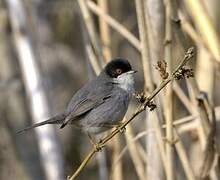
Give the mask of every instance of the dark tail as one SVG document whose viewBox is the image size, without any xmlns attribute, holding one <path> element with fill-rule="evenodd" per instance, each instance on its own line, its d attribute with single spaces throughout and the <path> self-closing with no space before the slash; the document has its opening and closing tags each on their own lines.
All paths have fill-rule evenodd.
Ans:
<svg viewBox="0 0 220 180">
<path fill-rule="evenodd" d="M 64 128 L 69 122 L 71 120 L 71 116 L 67 116 L 62 123 L 60 127 L 60 129 Z"/>
<path fill-rule="evenodd" d="M 45 121 L 37 123 L 33 125 L 27 127 L 23 129 L 18 131 L 17 133 L 20 134 L 18 133 L 22 133 L 24 132 L 40 126 L 48 124 L 61 124 L 63 123 L 65 118 L 66 118 L 66 114 L 64 113 L 60 114 L 59 114 Z"/>
</svg>

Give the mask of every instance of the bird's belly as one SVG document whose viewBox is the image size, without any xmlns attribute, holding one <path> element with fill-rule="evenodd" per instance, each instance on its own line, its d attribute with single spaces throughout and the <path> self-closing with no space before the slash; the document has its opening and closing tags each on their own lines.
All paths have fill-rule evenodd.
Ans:
<svg viewBox="0 0 220 180">
<path fill-rule="evenodd" d="M 84 131 L 90 134 L 98 134 L 106 131 L 110 129 L 111 128 L 105 127 L 90 127 L 88 128 L 84 127 L 83 130 Z"/>
<path fill-rule="evenodd" d="M 89 132 L 91 134 L 97 134 L 105 131 L 117 126 L 119 123 L 123 118 L 127 110 L 129 101 L 129 95 L 128 97 L 126 93 L 125 95 L 121 96 L 116 97 L 118 98 L 111 99 L 91 111 L 87 114 L 81 119 L 78 122 L 81 127 L 83 131 Z"/>
</svg>

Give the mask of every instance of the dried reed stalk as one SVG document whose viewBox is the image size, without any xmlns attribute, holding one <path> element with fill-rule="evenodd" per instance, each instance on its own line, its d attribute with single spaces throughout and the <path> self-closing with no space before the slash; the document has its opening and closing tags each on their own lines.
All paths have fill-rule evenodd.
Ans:
<svg viewBox="0 0 220 180">
<path fill-rule="evenodd" d="M 167 180 L 174 180 L 175 178 L 175 173 L 174 175 L 175 170 L 174 161 L 174 145 L 172 142 L 174 141 L 173 128 L 173 86 L 172 81 L 165 89 L 165 97 L 164 106 L 166 125 L 166 137 L 167 143 L 166 143 L 167 169 Z M 171 19 L 172 9 L 171 1 L 169 0 L 165 0 L 165 11 L 166 17 L 165 22 L 166 20 L 165 27 L 165 41 L 164 58 L 167 63 L 168 67 L 168 73 L 171 73 L 172 63 L 172 23 Z"/>
<path fill-rule="evenodd" d="M 138 23 L 139 33 L 141 44 L 141 49 L 142 63 L 144 72 L 145 88 L 151 91 L 154 89 L 153 80 L 152 69 L 152 65 L 150 59 L 148 42 L 148 34 L 144 12 L 144 4 L 142 0 L 136 0 L 135 3 L 136 10 Z M 156 111 L 155 111 L 151 113 L 152 115 L 152 121 L 152 125 L 155 130 L 155 134 L 159 148 L 159 152 L 161 156 L 164 167 L 166 168 L 166 164 L 165 166 L 166 160 L 165 155 L 165 151 L 163 143 L 162 136 L 161 128 L 159 124 L 159 118 Z M 147 177 L 152 177 L 150 178 L 156 179 L 157 178 L 152 175 L 152 168 L 156 167 L 150 163 L 154 163 L 158 162 L 158 154 L 156 149 L 153 149 L 156 145 L 154 141 L 154 133 L 151 141 L 149 141 L 149 137 L 145 139 L 147 140 L 146 145 L 147 146 L 152 142 L 154 143 L 154 147 L 146 147 L 149 153 L 149 149 L 152 149 L 154 154 L 150 156 L 151 160 L 152 161 L 146 160 L 148 162 L 147 169 L 146 174 L 147 172 Z M 147 122 L 150 119 L 146 118 L 146 124 L 150 124 Z M 146 127 L 149 128 L 151 127 Z"/>
<path fill-rule="evenodd" d="M 104 62 L 104 60 L 101 47 L 97 33 L 95 29 L 94 23 L 89 11 L 87 7 L 86 2 L 85 0 L 78 0 L 78 2 L 82 15 L 82 16 L 84 20 L 87 31 L 89 35 L 89 38 L 90 40 L 95 53 L 94 53 L 97 57 L 97 59 L 103 62 Z"/>
<path fill-rule="evenodd" d="M 195 176 L 192 170 L 194 168 L 192 168 L 190 163 L 187 157 L 187 156 L 183 143 L 182 144 L 181 140 L 178 135 L 177 131 L 175 129 L 174 134 L 174 136 L 176 141 L 175 146 L 179 157 L 183 167 L 185 173 L 188 180 L 196 180 Z"/>
<path fill-rule="evenodd" d="M 45 91 L 42 85 L 42 78 L 35 50 L 33 46 L 32 39 L 29 32 L 30 26 L 23 2 L 18 0 L 7 0 L 5 2 L 8 8 L 8 12 L 9 18 L 11 24 L 12 32 L 15 48 L 17 52 L 19 64 L 20 66 L 24 84 L 28 99 L 29 105 L 29 110 L 32 117 L 33 122 L 36 123 L 44 119 L 48 119 L 50 117 L 50 113 L 49 106 L 47 100 Z M 42 166 L 45 172 L 45 178 L 50 179 L 59 180 L 64 178 L 63 165 L 63 159 L 58 141 L 56 137 L 56 133 L 53 127 L 49 126 L 42 127 L 44 128 L 35 129 L 37 140 L 39 146 L 39 150 L 40 156 L 42 162 Z"/>
<path fill-rule="evenodd" d="M 204 6 L 203 8 L 203 3 L 202 3 L 198 0 L 185 0 L 185 2 L 188 8 L 192 18 L 197 26 L 198 29 L 201 34 L 202 39 L 203 39 L 207 46 L 210 51 L 218 62 L 220 62 L 220 50 L 219 52 L 220 47 L 220 43 L 218 35 L 215 28 L 214 27 L 213 23 L 205 10 Z"/>
</svg>

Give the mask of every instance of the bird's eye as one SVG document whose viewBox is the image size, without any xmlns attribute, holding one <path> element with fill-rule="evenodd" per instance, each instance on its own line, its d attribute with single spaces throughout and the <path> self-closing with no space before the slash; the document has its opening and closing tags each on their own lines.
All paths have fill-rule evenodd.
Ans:
<svg viewBox="0 0 220 180">
<path fill-rule="evenodd" d="M 122 70 L 120 69 L 116 69 L 116 72 L 119 76 L 122 72 Z"/>
</svg>

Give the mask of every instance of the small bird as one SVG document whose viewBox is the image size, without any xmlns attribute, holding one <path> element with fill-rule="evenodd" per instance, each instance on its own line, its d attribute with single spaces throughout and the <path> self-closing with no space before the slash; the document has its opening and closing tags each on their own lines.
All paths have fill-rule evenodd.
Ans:
<svg viewBox="0 0 220 180">
<path fill-rule="evenodd" d="M 68 105 L 66 110 L 62 113 L 55 116 L 47 120 L 22 129 L 17 133 L 20 133 L 31 129 L 37 127 L 47 124 L 61 124 L 60 129 L 64 128 L 68 124 L 73 124 L 81 129 L 89 135 L 93 134 L 97 134 L 108 130 L 118 125 L 123 118 L 128 108 L 131 97 L 134 92 L 134 73 L 137 72 L 133 70 L 128 60 L 120 58 L 116 58 L 108 63 L 100 74 L 93 80 L 87 83 L 80 89 L 75 93 Z"/>
</svg>

